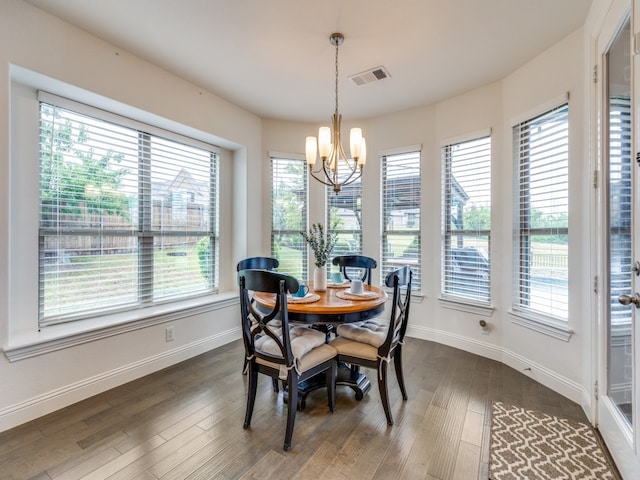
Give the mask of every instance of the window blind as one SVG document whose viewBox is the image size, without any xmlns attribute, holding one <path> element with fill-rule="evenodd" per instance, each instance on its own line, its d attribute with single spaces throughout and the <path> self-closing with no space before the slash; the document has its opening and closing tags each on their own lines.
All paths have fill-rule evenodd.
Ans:
<svg viewBox="0 0 640 480">
<path fill-rule="evenodd" d="M 491 136 L 484 137 L 444 146 L 442 150 L 442 158 L 443 162 L 442 191 L 443 232 L 441 290 L 444 297 L 449 295 L 463 297 L 482 303 L 490 303 L 490 284 L 491 272 L 490 268 L 491 212 Z"/>
<path fill-rule="evenodd" d="M 301 280 L 308 279 L 307 247 L 299 231 L 307 230 L 307 216 L 308 178 L 305 160 L 271 157 L 272 218 L 271 231 L 271 243 L 272 255 L 279 260 L 279 271 L 292 275 Z"/>
<path fill-rule="evenodd" d="M 390 271 L 405 265 L 409 265 L 413 272 L 412 288 L 418 291 L 421 287 L 421 235 L 420 224 L 421 202 L 421 182 L 420 151 L 384 155 L 381 160 L 382 176 L 382 257 L 381 282 Z"/>
<path fill-rule="evenodd" d="M 332 258 L 339 255 L 354 254 L 362 254 L 362 183 L 360 179 L 353 183 L 342 187 L 339 193 L 336 194 L 331 186 L 326 188 L 327 207 L 327 228 L 328 232 L 337 233 L 338 239 L 332 253 Z"/>
<path fill-rule="evenodd" d="M 108 113 L 108 121 L 101 117 L 101 111 L 84 105 L 72 109 L 41 100 L 40 117 L 39 315 L 41 326 L 212 292 L 217 287 L 217 200 L 218 156 L 213 147 L 209 150 L 188 144 L 192 140 L 185 138 L 181 142 L 145 132 L 144 125 L 132 129 L 130 119 L 115 123 L 116 116 Z"/>
<path fill-rule="evenodd" d="M 515 263 L 517 270 L 514 281 L 514 309 L 541 315 L 563 321 L 568 321 L 568 120 L 568 103 L 514 127 L 514 146 L 518 167 L 518 207 L 517 244 L 513 250 L 518 253 Z"/>
</svg>

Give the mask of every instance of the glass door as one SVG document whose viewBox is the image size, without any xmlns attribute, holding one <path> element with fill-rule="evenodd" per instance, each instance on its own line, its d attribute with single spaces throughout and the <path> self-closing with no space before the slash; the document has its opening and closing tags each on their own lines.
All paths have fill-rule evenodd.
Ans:
<svg viewBox="0 0 640 480">
<path fill-rule="evenodd" d="M 634 260 L 640 256 L 640 236 L 636 231 L 640 225 L 634 225 L 633 213 L 639 209 L 636 179 L 639 167 L 633 163 L 633 133 L 632 112 L 634 108 L 632 93 L 637 91 L 632 81 L 631 24 L 627 7 L 626 12 L 618 15 L 617 26 L 602 34 L 598 43 L 602 60 L 603 83 L 601 91 L 602 145 L 601 165 L 603 194 L 602 224 L 605 234 L 601 244 L 603 263 L 602 327 L 598 331 L 600 347 L 598 384 L 600 392 L 597 402 L 598 427 L 625 478 L 632 478 L 640 469 L 640 459 L 637 448 L 638 399 L 636 395 L 637 373 L 635 366 L 634 322 L 640 311 L 640 295 L 633 293 L 640 290 L 640 263 L 634 273 Z M 615 23 L 617 19 L 611 18 L 609 24 Z"/>
</svg>

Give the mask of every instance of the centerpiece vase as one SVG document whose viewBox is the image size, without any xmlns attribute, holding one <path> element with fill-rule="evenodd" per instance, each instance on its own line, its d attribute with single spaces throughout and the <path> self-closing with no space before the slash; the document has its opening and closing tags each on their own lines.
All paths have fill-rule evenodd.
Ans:
<svg viewBox="0 0 640 480">
<path fill-rule="evenodd" d="M 321 267 L 315 267 L 313 281 L 314 279 L 314 291 L 326 291 L 327 278 L 326 265 Z"/>
</svg>

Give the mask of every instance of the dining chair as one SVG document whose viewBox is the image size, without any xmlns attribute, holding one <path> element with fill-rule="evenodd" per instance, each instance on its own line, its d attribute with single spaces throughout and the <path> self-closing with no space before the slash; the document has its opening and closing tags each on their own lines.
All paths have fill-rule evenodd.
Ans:
<svg viewBox="0 0 640 480">
<path fill-rule="evenodd" d="M 392 305 L 389 324 L 385 324 L 371 320 L 349 324 L 339 325 L 336 332 L 337 336 L 330 344 L 338 351 L 338 361 L 376 369 L 380 394 L 388 425 L 393 425 L 393 417 L 390 410 L 387 375 L 387 364 L 393 360 L 397 379 L 404 401 L 408 399 L 403 376 L 402 359 L 402 348 L 409 318 L 409 311 L 411 294 L 412 272 L 407 265 L 391 272 L 386 276 L 385 285 L 393 289 Z"/>
<path fill-rule="evenodd" d="M 371 270 L 377 268 L 377 262 L 373 258 L 361 255 L 345 255 L 333 257 L 332 261 L 333 265 L 338 265 L 345 279 L 350 280 L 357 279 L 362 274 L 360 278 L 363 281 L 371 285 L 372 275 Z M 356 273 L 355 269 L 359 269 Z M 351 277 L 349 274 L 351 271 Z"/>
<path fill-rule="evenodd" d="M 290 326 L 287 305 L 287 293 L 298 291 L 299 283 L 295 278 L 285 274 L 262 270 L 240 270 L 239 278 L 242 334 L 248 366 L 248 392 L 244 428 L 249 429 L 254 408 L 259 373 L 284 382 L 288 390 L 288 413 L 283 450 L 290 451 L 298 401 L 298 383 L 325 372 L 328 397 L 328 406 L 331 413 L 335 413 L 335 386 L 337 371 L 336 350 L 325 342 L 325 334 L 302 325 Z M 257 310 L 249 291 L 271 293 L 276 295 L 275 304 L 272 310 L 265 313 Z M 270 322 L 277 316 L 281 322 L 278 326 Z"/>
</svg>

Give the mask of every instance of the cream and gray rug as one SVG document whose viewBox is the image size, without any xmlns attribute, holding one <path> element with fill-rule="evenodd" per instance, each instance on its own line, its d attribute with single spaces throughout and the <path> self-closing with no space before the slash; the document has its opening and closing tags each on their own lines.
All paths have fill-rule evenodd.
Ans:
<svg viewBox="0 0 640 480">
<path fill-rule="evenodd" d="M 588 480 L 615 480 L 619 478 L 613 472 L 591 426 L 572 420 L 561 418 L 499 402 L 494 402 L 492 408 L 489 475 L 489 480 L 545 480 L 549 479 Z"/>
</svg>

